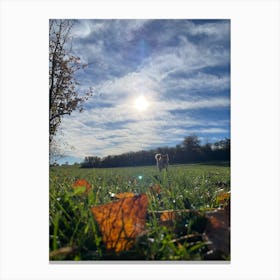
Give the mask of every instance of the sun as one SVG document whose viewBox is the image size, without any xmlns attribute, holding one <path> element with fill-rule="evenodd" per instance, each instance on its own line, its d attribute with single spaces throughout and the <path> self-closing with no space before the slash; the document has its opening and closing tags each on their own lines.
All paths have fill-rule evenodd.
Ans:
<svg viewBox="0 0 280 280">
<path fill-rule="evenodd" d="M 134 101 L 134 105 L 135 109 L 139 110 L 137 111 L 142 111 L 146 110 L 149 106 L 149 102 L 147 100 L 144 96 L 141 96 L 137 98 Z"/>
</svg>

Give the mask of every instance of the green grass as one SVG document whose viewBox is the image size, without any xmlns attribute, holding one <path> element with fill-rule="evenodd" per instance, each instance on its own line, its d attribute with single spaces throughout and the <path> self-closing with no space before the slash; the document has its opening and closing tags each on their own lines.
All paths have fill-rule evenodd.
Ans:
<svg viewBox="0 0 280 280">
<path fill-rule="evenodd" d="M 123 168 L 99 169 L 83 169 L 76 167 L 50 167 L 49 210 L 50 239 L 49 244 L 51 255 L 50 260 L 180 260 L 204 260 L 208 250 L 207 245 L 202 238 L 202 233 L 205 222 L 204 216 L 191 213 L 181 213 L 179 218 L 172 227 L 164 226 L 159 223 L 157 211 L 188 208 L 198 210 L 202 213 L 208 209 L 219 207 L 216 197 L 218 192 L 222 190 L 226 192 L 230 190 L 230 167 L 226 164 L 196 164 L 192 165 L 186 165 L 170 166 L 169 171 L 159 173 L 155 166 Z M 158 184 L 163 188 L 160 197 L 149 196 L 148 214 L 146 226 L 147 233 L 138 239 L 135 246 L 130 250 L 117 255 L 106 251 L 97 225 L 90 210 L 90 206 L 100 205 L 112 201 L 112 194 L 124 192 L 146 193 L 152 184 Z M 93 186 L 89 195 L 79 194 L 79 190 L 74 191 L 72 186 L 77 178 L 86 180 Z M 220 256 L 219 259 L 229 259 L 229 256 Z M 61 251 L 66 249 L 66 253 Z"/>
</svg>

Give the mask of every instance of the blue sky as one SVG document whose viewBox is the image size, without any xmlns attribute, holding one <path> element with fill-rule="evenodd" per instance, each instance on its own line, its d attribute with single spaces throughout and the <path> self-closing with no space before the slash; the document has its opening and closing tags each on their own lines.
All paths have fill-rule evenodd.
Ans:
<svg viewBox="0 0 280 280">
<path fill-rule="evenodd" d="M 71 116 L 63 118 L 62 131 L 57 140 L 67 143 L 64 153 L 66 157 L 60 161 L 82 161 L 86 155 L 103 156 L 120 154 L 125 152 L 143 150 L 165 146 L 174 146 L 181 143 L 186 136 L 194 134 L 198 136 L 202 142 L 208 141 L 212 142 L 230 136 L 230 20 L 77 20 L 72 31 L 72 49 L 75 55 L 79 56 L 83 63 L 90 63 L 88 67 L 78 72 L 77 77 L 81 85 L 79 89 L 81 93 L 90 86 L 94 88 L 94 94 L 87 102 L 83 113 L 73 112 Z M 137 110 L 134 105 L 136 99 L 143 95 L 147 102 L 148 106 L 145 110 Z"/>
</svg>

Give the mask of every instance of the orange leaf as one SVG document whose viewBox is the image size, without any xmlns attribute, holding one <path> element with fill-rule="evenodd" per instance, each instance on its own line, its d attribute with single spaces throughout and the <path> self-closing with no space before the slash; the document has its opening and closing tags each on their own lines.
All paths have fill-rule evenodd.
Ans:
<svg viewBox="0 0 280 280">
<path fill-rule="evenodd" d="M 148 200 L 146 194 L 141 194 L 139 195 L 135 195 L 132 197 L 126 197 L 114 202 L 109 203 L 104 205 L 93 207 L 91 209 L 97 223 L 102 234 L 102 239 L 106 246 L 107 250 L 114 250 L 115 252 L 119 252 L 125 250 L 129 250 L 134 244 L 136 237 L 144 231 L 145 226 L 145 222 L 147 210 Z"/>
<path fill-rule="evenodd" d="M 87 180 L 83 179 L 78 179 L 73 185 L 73 187 L 74 189 L 80 187 L 86 187 L 85 192 L 85 193 L 89 193 L 91 189 L 91 186 Z"/>
<path fill-rule="evenodd" d="M 171 210 L 167 210 L 161 213 L 159 220 L 160 218 L 160 225 L 164 226 L 168 228 L 172 228 L 174 229 L 175 222 L 178 217 L 178 215 L 175 211 Z"/>
<path fill-rule="evenodd" d="M 115 193 L 114 198 L 120 199 L 130 197 L 134 197 L 136 194 L 132 192 L 124 192 L 122 193 L 116 194 Z"/>
<path fill-rule="evenodd" d="M 172 211 L 166 211 L 161 214 L 160 219 L 161 222 L 172 221 L 174 221 L 176 217 L 176 213 L 175 212 L 171 210 Z"/>
</svg>

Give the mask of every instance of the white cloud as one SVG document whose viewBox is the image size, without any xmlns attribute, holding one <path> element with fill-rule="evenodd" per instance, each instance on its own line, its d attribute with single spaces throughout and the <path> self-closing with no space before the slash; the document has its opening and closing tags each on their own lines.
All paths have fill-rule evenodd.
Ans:
<svg viewBox="0 0 280 280">
<path fill-rule="evenodd" d="M 159 90 L 159 84 L 151 77 L 147 75 L 143 72 L 132 72 L 120 78 L 116 78 L 112 80 L 107 81 L 99 85 L 96 89 L 100 94 L 106 98 L 111 101 L 118 102 L 123 102 L 122 99 L 130 96 L 134 96 L 136 97 L 142 94 L 147 95 L 147 96 L 156 94 Z"/>
<path fill-rule="evenodd" d="M 100 21 L 82 20 L 78 20 L 80 21 L 76 21 L 72 29 L 72 34 L 74 38 L 85 38 L 90 36 L 94 36 L 97 32 L 98 33 L 102 32 L 108 28 L 108 22 L 104 21 Z"/>
<path fill-rule="evenodd" d="M 196 101 L 191 101 L 171 100 L 163 101 L 159 102 L 159 107 L 163 109 L 164 110 L 172 111 L 173 110 L 183 110 L 212 108 L 227 107 L 230 105 L 229 99 L 227 98 L 205 98 L 207 99 L 203 99 Z"/>
<path fill-rule="evenodd" d="M 113 22 L 113 26 L 111 26 L 109 27 L 114 29 L 113 30 L 114 34 L 118 37 L 120 41 L 129 41 L 133 39 L 135 35 L 135 32 L 139 30 L 144 27 L 144 25 L 148 23 L 151 20 L 144 19 L 141 19 L 137 20 L 118 20 L 115 22 Z"/>
<path fill-rule="evenodd" d="M 188 28 L 188 32 L 192 35 L 204 35 L 211 36 L 211 39 L 218 40 L 226 40 L 228 35 L 229 37 L 230 25 L 229 21 L 221 21 L 223 22 L 218 22 L 202 24 L 196 24 L 189 22 L 187 22 Z"/>
<path fill-rule="evenodd" d="M 113 54 L 115 56 L 107 55 L 108 48 L 107 51 L 104 46 L 107 39 L 104 35 L 105 33 L 113 44 L 125 45 L 125 44 L 133 39 L 137 30 L 141 29 L 150 20 L 142 20 L 78 20 L 74 25 L 72 31 L 72 35 L 73 41 L 72 48 L 75 54 L 79 55 L 84 63 L 93 62 L 100 67 L 100 66 L 105 65 L 114 65 L 109 62 L 121 60 L 122 56 L 121 52 Z"/>
<path fill-rule="evenodd" d="M 228 50 L 222 48 L 216 49 L 212 49 L 206 44 L 195 44 L 189 41 L 189 40 L 186 36 L 180 35 L 180 40 L 179 44 L 173 47 L 168 47 L 154 54 L 145 61 L 145 66 L 143 70 L 151 74 L 156 78 L 163 79 L 171 73 L 178 71 L 190 72 L 190 71 L 202 69 L 206 67 L 212 67 L 217 65 L 222 64 L 228 63 L 229 57 Z"/>
<path fill-rule="evenodd" d="M 179 89 L 186 91 L 193 90 L 198 91 L 207 90 L 207 92 L 212 91 L 218 91 L 226 89 L 228 89 L 230 85 L 230 81 L 229 76 L 224 75 L 220 77 L 216 75 L 210 74 L 206 74 L 202 72 L 198 72 L 195 76 L 186 78 L 178 78 L 168 79 L 165 84 L 166 84 L 166 90 Z"/>
</svg>

